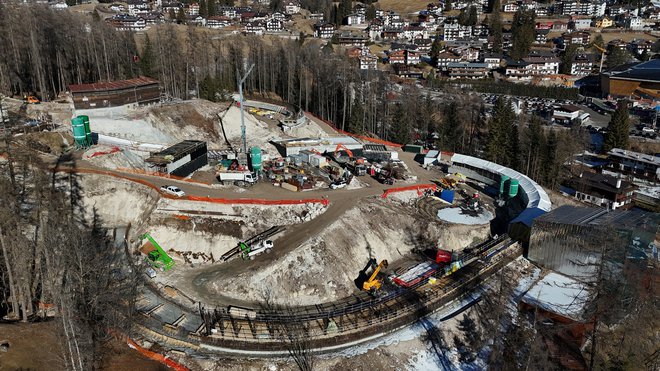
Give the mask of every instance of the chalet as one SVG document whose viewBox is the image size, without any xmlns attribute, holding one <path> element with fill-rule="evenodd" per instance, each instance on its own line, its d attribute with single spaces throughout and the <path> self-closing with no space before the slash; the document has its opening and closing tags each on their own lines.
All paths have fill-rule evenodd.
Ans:
<svg viewBox="0 0 660 371">
<path fill-rule="evenodd" d="M 524 80 L 528 80 L 535 76 L 557 74 L 559 66 L 559 59 L 555 57 L 539 56 L 530 56 L 518 61 L 508 60 L 505 72 L 506 76 L 513 79 Z"/>
<path fill-rule="evenodd" d="M 487 37 L 489 34 L 489 27 L 487 24 L 481 23 L 479 24 L 478 24 L 473 27 L 472 34 L 474 37 L 483 38 Z"/>
<path fill-rule="evenodd" d="M 499 68 L 504 60 L 504 59 L 503 55 L 495 53 L 485 53 L 481 58 L 483 63 L 487 64 L 489 69 L 491 70 Z"/>
<path fill-rule="evenodd" d="M 654 44 L 652 41 L 648 40 L 633 40 L 628 44 L 628 48 L 630 52 L 637 55 L 641 55 L 645 53 L 650 53 L 652 49 Z"/>
<path fill-rule="evenodd" d="M 510 2 L 506 4 L 505 3 L 502 9 L 504 13 L 514 13 L 518 11 L 519 6 L 517 2 Z"/>
<path fill-rule="evenodd" d="M 410 78 L 419 79 L 423 78 L 423 72 L 416 68 L 407 65 L 401 64 L 394 64 L 393 68 L 395 75 L 405 78 Z"/>
<path fill-rule="evenodd" d="M 278 12 L 274 12 L 270 17 L 271 19 L 275 19 L 284 22 L 286 21 L 287 17 L 284 13 Z"/>
<path fill-rule="evenodd" d="M 364 36 L 358 35 L 349 32 L 345 32 L 338 35 L 338 45 L 352 46 L 365 47 L 368 40 L 368 38 Z"/>
<path fill-rule="evenodd" d="M 141 17 L 137 17 L 131 16 L 127 14 L 118 14 L 111 18 L 106 19 L 106 23 L 107 22 L 118 30 L 123 31 L 140 31 L 146 29 L 146 21 Z"/>
<path fill-rule="evenodd" d="M 568 29 L 568 25 L 566 22 L 559 20 L 555 21 L 554 21 L 552 26 L 552 30 L 557 31 L 565 31 Z"/>
<path fill-rule="evenodd" d="M 141 15 L 140 17 L 144 19 L 147 26 L 163 23 L 165 20 L 165 18 L 162 13 L 154 12 L 150 13 L 149 13 Z"/>
<path fill-rule="evenodd" d="M 598 17 L 604 15 L 606 10 L 606 5 L 605 1 L 601 2 L 585 0 L 577 1 L 579 0 L 569 0 L 565 1 L 559 2 L 555 4 L 555 13 L 563 15 L 583 15 L 592 17 L 594 16 Z"/>
<path fill-rule="evenodd" d="M 545 44 L 548 42 L 547 38 L 547 34 L 548 36 L 550 30 L 546 29 L 536 29 L 535 32 L 535 39 L 534 43 L 537 44 Z"/>
<path fill-rule="evenodd" d="M 537 22 L 535 25 L 535 29 L 538 30 L 548 30 L 552 29 L 553 25 L 553 22 Z"/>
<path fill-rule="evenodd" d="M 382 36 L 383 27 L 382 24 L 372 22 L 365 30 L 369 36 L 370 40 L 374 41 L 379 40 Z"/>
<path fill-rule="evenodd" d="M 126 11 L 126 9 L 124 5 L 120 4 L 113 4 L 109 6 L 109 8 L 112 12 L 121 13 L 125 13 Z"/>
<path fill-rule="evenodd" d="M 417 47 L 417 51 L 422 54 L 428 54 L 430 51 L 432 46 L 433 40 L 429 38 L 418 38 L 414 40 L 413 39 L 413 44 Z"/>
<path fill-rule="evenodd" d="M 584 172 L 577 177 L 572 178 L 567 182 L 567 186 L 574 191 L 574 196 L 577 200 L 614 210 L 619 208 L 626 209 L 633 207 L 633 193 L 638 187 L 628 181 L 608 175 Z"/>
<path fill-rule="evenodd" d="M 346 16 L 343 20 L 343 24 L 351 26 L 360 25 L 365 23 L 366 19 L 364 15 L 362 14 L 357 13 L 353 13 Z"/>
<path fill-rule="evenodd" d="M 284 29 L 283 22 L 279 20 L 272 18 L 265 22 L 266 31 L 271 32 L 282 32 Z"/>
<path fill-rule="evenodd" d="M 447 71 L 450 79 L 479 79 L 488 77 L 489 68 L 487 63 L 475 63 L 462 62 L 458 63 L 449 63 L 447 66 Z"/>
<path fill-rule="evenodd" d="M 187 5 L 185 9 L 186 13 L 187 14 L 191 16 L 195 16 L 199 15 L 200 7 L 198 3 L 192 3 L 188 5 Z"/>
<path fill-rule="evenodd" d="M 537 4 L 537 6 L 534 10 L 534 12 L 537 18 L 546 17 L 550 14 L 547 4 L 541 5 L 542 4 Z"/>
<path fill-rule="evenodd" d="M 231 21 L 228 17 L 224 16 L 212 16 L 207 19 L 207 21 L 206 26 L 213 29 L 218 29 L 226 27 L 230 25 Z"/>
<path fill-rule="evenodd" d="M 167 14 L 174 12 L 175 14 L 179 12 L 179 11 L 183 6 L 182 4 L 177 2 L 172 2 L 174 3 L 164 3 L 161 8 L 164 13 Z"/>
<path fill-rule="evenodd" d="M 266 29 L 264 23 L 257 21 L 253 22 L 250 22 L 246 24 L 244 30 L 245 34 L 259 35 L 263 35 Z"/>
<path fill-rule="evenodd" d="M 416 65 L 420 63 L 420 56 L 418 52 L 413 51 L 409 50 L 405 50 L 405 61 L 406 65 Z"/>
<path fill-rule="evenodd" d="M 644 27 L 643 20 L 641 17 L 636 16 L 627 17 L 624 23 L 624 27 L 629 29 L 636 30 L 640 30 Z"/>
<path fill-rule="evenodd" d="M 447 65 L 450 63 L 456 63 L 461 62 L 461 58 L 452 53 L 448 52 L 444 51 L 446 52 L 441 52 L 438 56 L 437 63 L 437 67 L 441 69 L 446 69 Z"/>
<path fill-rule="evenodd" d="M 138 15 L 139 14 L 146 13 L 150 10 L 150 6 L 149 3 L 143 0 L 128 0 L 127 3 L 128 14 L 134 16 Z"/>
<path fill-rule="evenodd" d="M 578 31 L 570 33 L 564 33 L 562 36 L 565 45 L 575 44 L 580 45 L 586 45 L 590 43 L 590 33 L 585 31 Z"/>
<path fill-rule="evenodd" d="M 611 18 L 605 17 L 602 18 L 597 20 L 596 19 L 595 26 L 597 28 L 606 28 L 614 26 L 614 22 Z"/>
<path fill-rule="evenodd" d="M 224 6 L 219 8 L 219 14 L 223 16 L 227 17 L 231 19 L 235 19 L 239 17 L 237 10 L 235 7 Z"/>
<path fill-rule="evenodd" d="M 359 56 L 363 55 L 363 48 L 357 47 L 352 47 L 347 50 L 346 53 L 347 58 L 351 59 L 355 59 L 360 57 Z"/>
<path fill-rule="evenodd" d="M 590 18 L 573 18 L 569 23 L 569 28 L 570 28 L 574 30 L 582 30 L 589 29 L 591 26 L 592 22 Z"/>
<path fill-rule="evenodd" d="M 358 58 L 359 62 L 359 66 L 361 70 L 377 70 L 377 65 L 378 57 L 375 56 L 370 54 L 365 54 L 367 55 L 360 55 Z"/>
<path fill-rule="evenodd" d="M 403 31 L 402 36 L 407 39 L 412 40 L 418 37 L 424 38 L 428 38 L 428 33 L 426 29 L 422 27 L 418 26 L 408 26 L 404 27 L 402 31 Z"/>
<path fill-rule="evenodd" d="M 190 16 L 186 16 L 186 24 L 200 26 L 205 26 L 206 23 L 206 19 L 200 15 L 188 15 Z"/>
<path fill-rule="evenodd" d="M 324 13 L 313 13 L 309 15 L 309 19 L 316 21 L 322 21 L 324 18 Z"/>
<path fill-rule="evenodd" d="M 366 13 L 366 7 L 365 5 L 361 3 L 357 3 L 353 8 L 353 12 L 358 14 L 365 15 Z"/>
<path fill-rule="evenodd" d="M 48 5 L 53 9 L 56 10 L 64 10 L 68 9 L 68 5 L 64 2 L 58 2 L 56 3 Z"/>
<path fill-rule="evenodd" d="M 470 62 L 479 60 L 480 53 L 480 49 L 478 48 L 466 45 L 458 45 L 460 46 L 450 47 L 447 49 L 460 57 L 462 61 L 470 61 Z"/>
<path fill-rule="evenodd" d="M 656 183 L 660 181 L 660 156 L 656 156 L 617 148 L 608 151 L 608 165 L 603 169 L 603 173 L 618 175 L 630 176 L 635 182 L 637 179 Z"/>
<path fill-rule="evenodd" d="M 398 39 L 402 37 L 403 33 L 402 29 L 392 28 L 387 28 L 382 31 L 382 38 L 386 40 L 394 40 Z"/>
<path fill-rule="evenodd" d="M 450 24 L 444 24 L 444 41 L 453 41 L 461 39 L 469 38 L 472 34 L 472 26 L 464 26 L 457 23 Z"/>
<path fill-rule="evenodd" d="M 405 50 L 396 50 L 398 51 L 393 51 L 389 53 L 388 54 L 388 62 L 391 64 L 406 64 L 406 55 Z"/>
<path fill-rule="evenodd" d="M 301 11 L 301 7 L 299 2 L 295 0 L 285 0 L 282 5 L 283 5 L 284 12 L 289 15 L 297 14 Z"/>
<path fill-rule="evenodd" d="M 608 50 L 611 51 L 615 48 L 621 49 L 622 50 L 626 50 L 628 47 L 628 43 L 624 41 L 621 39 L 615 39 L 608 42 L 607 47 Z"/>
<path fill-rule="evenodd" d="M 582 76 L 590 75 L 594 71 L 594 66 L 595 56 L 591 54 L 581 54 L 583 53 L 575 55 L 571 64 L 571 75 Z"/>
<path fill-rule="evenodd" d="M 314 37 L 325 39 L 329 39 L 333 37 L 335 31 L 335 27 L 333 24 L 322 22 L 324 23 L 318 23 L 314 25 Z"/>
</svg>

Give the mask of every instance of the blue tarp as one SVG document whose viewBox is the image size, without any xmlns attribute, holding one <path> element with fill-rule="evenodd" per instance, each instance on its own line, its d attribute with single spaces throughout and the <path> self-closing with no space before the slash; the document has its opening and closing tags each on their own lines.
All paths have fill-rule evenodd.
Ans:
<svg viewBox="0 0 660 371">
<path fill-rule="evenodd" d="M 538 208 L 527 208 L 509 223 L 511 224 L 518 223 L 522 223 L 529 227 L 531 227 L 533 220 L 538 217 L 546 213 L 547 212 L 543 210 Z"/>
<path fill-rule="evenodd" d="M 445 201 L 451 204 L 453 202 L 455 195 L 455 191 L 453 190 L 444 190 L 444 188 L 441 192 L 440 198 Z"/>
</svg>

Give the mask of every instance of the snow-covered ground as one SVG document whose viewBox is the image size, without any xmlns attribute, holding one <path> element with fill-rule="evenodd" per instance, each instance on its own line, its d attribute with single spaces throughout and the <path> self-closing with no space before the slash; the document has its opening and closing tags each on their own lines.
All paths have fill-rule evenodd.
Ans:
<svg viewBox="0 0 660 371">
<path fill-rule="evenodd" d="M 90 131 L 114 137 L 136 141 L 160 144 L 167 144 L 172 143 L 176 140 L 155 127 L 145 119 L 136 117 L 129 109 L 126 105 L 125 106 L 79 110 L 75 111 L 77 115 L 85 115 L 89 116 L 90 124 Z"/>
<path fill-rule="evenodd" d="M 452 223 L 470 225 L 480 225 L 487 224 L 494 218 L 493 214 L 489 211 L 484 209 L 480 214 L 476 215 L 463 213 L 462 209 L 458 207 L 452 208 L 444 208 L 439 210 L 437 214 L 438 218 L 444 221 Z"/>
</svg>

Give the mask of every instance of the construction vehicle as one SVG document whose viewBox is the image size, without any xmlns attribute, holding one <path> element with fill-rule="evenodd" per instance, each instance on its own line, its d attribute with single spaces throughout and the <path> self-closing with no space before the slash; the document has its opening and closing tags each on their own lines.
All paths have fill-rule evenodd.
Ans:
<svg viewBox="0 0 660 371">
<path fill-rule="evenodd" d="M 238 254 L 245 260 L 253 260 L 258 255 L 264 253 L 270 253 L 274 246 L 273 241 L 269 239 L 271 237 L 285 230 L 285 227 L 281 226 L 275 226 L 271 228 L 257 235 L 256 235 L 245 241 L 240 242 L 234 247 L 221 256 L 221 261 L 226 261 Z"/>
<path fill-rule="evenodd" d="M 226 182 L 233 182 L 234 184 L 239 186 L 252 185 L 256 182 L 256 174 L 252 172 L 248 171 L 219 171 L 215 173 L 217 179 L 222 185 Z"/>
<path fill-rule="evenodd" d="M 362 283 L 362 289 L 370 293 L 376 293 L 382 286 L 382 280 L 376 279 L 380 271 L 388 266 L 388 260 L 383 260 L 376 266 L 377 260 L 372 258 L 365 267 L 362 272 L 366 277 L 366 272 L 369 268 L 373 268 L 373 271 L 369 278 Z"/>
<path fill-rule="evenodd" d="M 157 269 L 168 270 L 174 265 L 174 261 L 172 259 L 160 246 L 153 238 L 148 232 L 139 237 L 140 240 L 146 239 L 150 242 L 146 244 L 142 251 L 147 254 L 147 261 L 153 268 Z M 152 246 L 146 246 L 150 244 Z"/>
<path fill-rule="evenodd" d="M 24 97 L 23 102 L 26 104 L 39 104 L 40 102 L 40 101 L 36 96 L 30 95 Z"/>
<path fill-rule="evenodd" d="M 347 154 L 350 157 L 348 158 L 353 158 L 353 152 L 346 147 L 342 144 L 341 143 L 337 145 L 333 154 L 333 155 L 336 161 L 339 158 L 338 153 L 339 155 L 339 151 L 343 149 Z"/>
</svg>

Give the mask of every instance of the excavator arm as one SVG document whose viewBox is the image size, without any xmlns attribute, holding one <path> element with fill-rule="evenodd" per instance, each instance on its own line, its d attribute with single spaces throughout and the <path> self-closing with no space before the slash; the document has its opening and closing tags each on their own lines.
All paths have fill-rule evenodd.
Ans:
<svg viewBox="0 0 660 371">
<path fill-rule="evenodd" d="M 334 153 L 334 157 L 337 158 L 337 156 L 338 152 L 342 149 L 347 153 L 350 158 L 352 158 L 354 157 L 352 151 L 345 147 L 343 144 L 339 143 L 336 147 Z"/>
<path fill-rule="evenodd" d="M 371 291 L 380 289 L 382 283 L 376 279 L 376 278 L 378 274 L 381 270 L 382 268 L 386 268 L 388 265 L 388 261 L 383 259 L 373 272 L 367 281 L 365 281 L 363 285 L 363 289 L 367 291 Z"/>
</svg>

